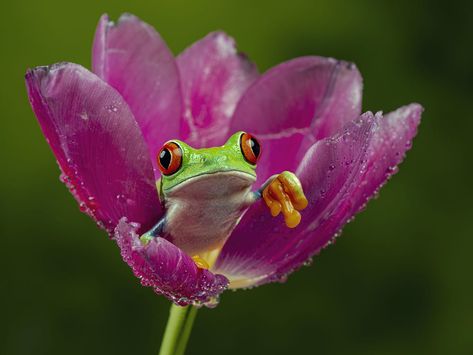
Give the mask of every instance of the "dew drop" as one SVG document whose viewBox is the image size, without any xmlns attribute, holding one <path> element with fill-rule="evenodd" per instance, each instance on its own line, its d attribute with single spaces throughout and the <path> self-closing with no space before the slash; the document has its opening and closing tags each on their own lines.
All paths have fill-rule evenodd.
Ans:
<svg viewBox="0 0 473 355">
<path fill-rule="evenodd" d="M 127 200 L 125 195 L 123 194 L 120 194 L 116 195 L 116 200 L 117 198 L 118 202 L 122 203 L 126 203 Z"/>
<path fill-rule="evenodd" d="M 388 170 L 386 171 L 388 175 L 390 175 L 394 174 L 398 171 L 398 167 L 396 166 L 390 166 L 386 169 Z"/>
<path fill-rule="evenodd" d="M 118 112 L 118 107 L 114 104 L 110 105 L 109 105 L 105 107 L 107 111 L 111 113 L 115 113 Z"/>
</svg>

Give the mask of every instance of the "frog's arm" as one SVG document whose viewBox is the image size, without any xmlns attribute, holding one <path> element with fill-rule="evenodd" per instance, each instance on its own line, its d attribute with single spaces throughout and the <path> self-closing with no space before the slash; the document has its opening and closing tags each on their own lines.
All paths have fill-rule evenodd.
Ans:
<svg viewBox="0 0 473 355">
<path fill-rule="evenodd" d="M 261 186 L 258 190 L 249 192 L 246 198 L 245 202 L 244 207 L 247 208 L 257 201 L 261 199 L 263 196 L 263 192 L 266 187 L 277 177 L 277 175 L 273 175 L 264 183 Z"/>
<path fill-rule="evenodd" d="M 162 234 L 164 229 L 165 221 L 165 217 L 162 217 L 151 229 L 142 235 L 141 234 L 140 239 L 143 244 L 147 244 L 150 240 Z"/>
<path fill-rule="evenodd" d="M 262 197 L 270 211 L 271 214 L 274 218 L 282 212 L 286 225 L 290 228 L 294 228 L 300 223 L 301 219 L 300 211 L 307 207 L 308 203 L 303 191 L 302 185 L 296 175 L 289 171 L 285 171 L 280 174 L 271 176 L 261 187 L 260 189 L 253 193 L 255 201 Z"/>
</svg>

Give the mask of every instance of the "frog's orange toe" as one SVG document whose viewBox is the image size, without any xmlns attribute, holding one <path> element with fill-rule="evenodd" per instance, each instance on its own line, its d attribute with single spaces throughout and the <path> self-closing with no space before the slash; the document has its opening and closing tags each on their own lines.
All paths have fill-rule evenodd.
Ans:
<svg viewBox="0 0 473 355">
<path fill-rule="evenodd" d="M 308 203 L 298 178 L 292 172 L 285 171 L 279 175 L 264 188 L 262 195 L 264 200 L 269 209 L 272 216 L 274 217 L 278 215 L 282 212 L 287 227 L 292 228 L 296 227 L 301 222 L 301 216 L 299 211 L 307 207 Z"/>
<path fill-rule="evenodd" d="M 209 269 L 210 266 L 209 265 L 206 260 L 202 258 L 198 255 L 193 255 L 192 258 L 197 267 L 203 269 Z"/>
<path fill-rule="evenodd" d="M 297 210 L 293 210 L 293 212 L 287 215 L 285 215 L 285 222 L 287 227 L 291 228 L 295 228 L 300 223 L 301 219 L 301 215 Z"/>
<path fill-rule="evenodd" d="M 280 203 L 270 194 L 270 190 L 267 186 L 263 191 L 262 195 L 265 202 L 269 209 L 272 216 L 275 217 L 281 212 L 282 207 Z"/>
</svg>

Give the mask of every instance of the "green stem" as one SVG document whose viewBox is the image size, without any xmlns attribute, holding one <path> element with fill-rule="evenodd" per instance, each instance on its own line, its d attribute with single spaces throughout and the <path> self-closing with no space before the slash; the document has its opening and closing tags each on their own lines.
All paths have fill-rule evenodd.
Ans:
<svg viewBox="0 0 473 355">
<path fill-rule="evenodd" d="M 168 321 L 163 338 L 160 350 L 159 355 L 184 355 L 186 347 L 192 328 L 193 322 L 197 312 L 197 308 L 192 306 L 183 307 L 172 304 Z"/>
<path fill-rule="evenodd" d="M 176 351 L 174 355 L 184 355 L 185 353 L 186 348 L 192 329 L 194 320 L 196 316 L 198 308 L 192 306 L 188 307 L 190 308 L 186 322 L 182 331 L 181 338 Z"/>
</svg>

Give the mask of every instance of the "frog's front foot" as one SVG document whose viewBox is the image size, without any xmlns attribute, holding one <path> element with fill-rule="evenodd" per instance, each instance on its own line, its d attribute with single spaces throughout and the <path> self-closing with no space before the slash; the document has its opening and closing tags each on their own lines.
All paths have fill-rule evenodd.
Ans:
<svg viewBox="0 0 473 355">
<path fill-rule="evenodd" d="M 262 196 L 266 204 L 270 210 L 272 216 L 275 217 L 282 211 L 287 227 L 292 228 L 296 227 L 300 223 L 301 219 L 300 211 L 307 207 L 308 203 L 299 180 L 294 174 L 288 171 L 285 171 L 278 175 L 263 189 Z"/>
<path fill-rule="evenodd" d="M 154 237 L 148 232 L 140 236 L 140 238 L 139 238 L 142 244 L 143 245 L 147 245 Z"/>
</svg>

